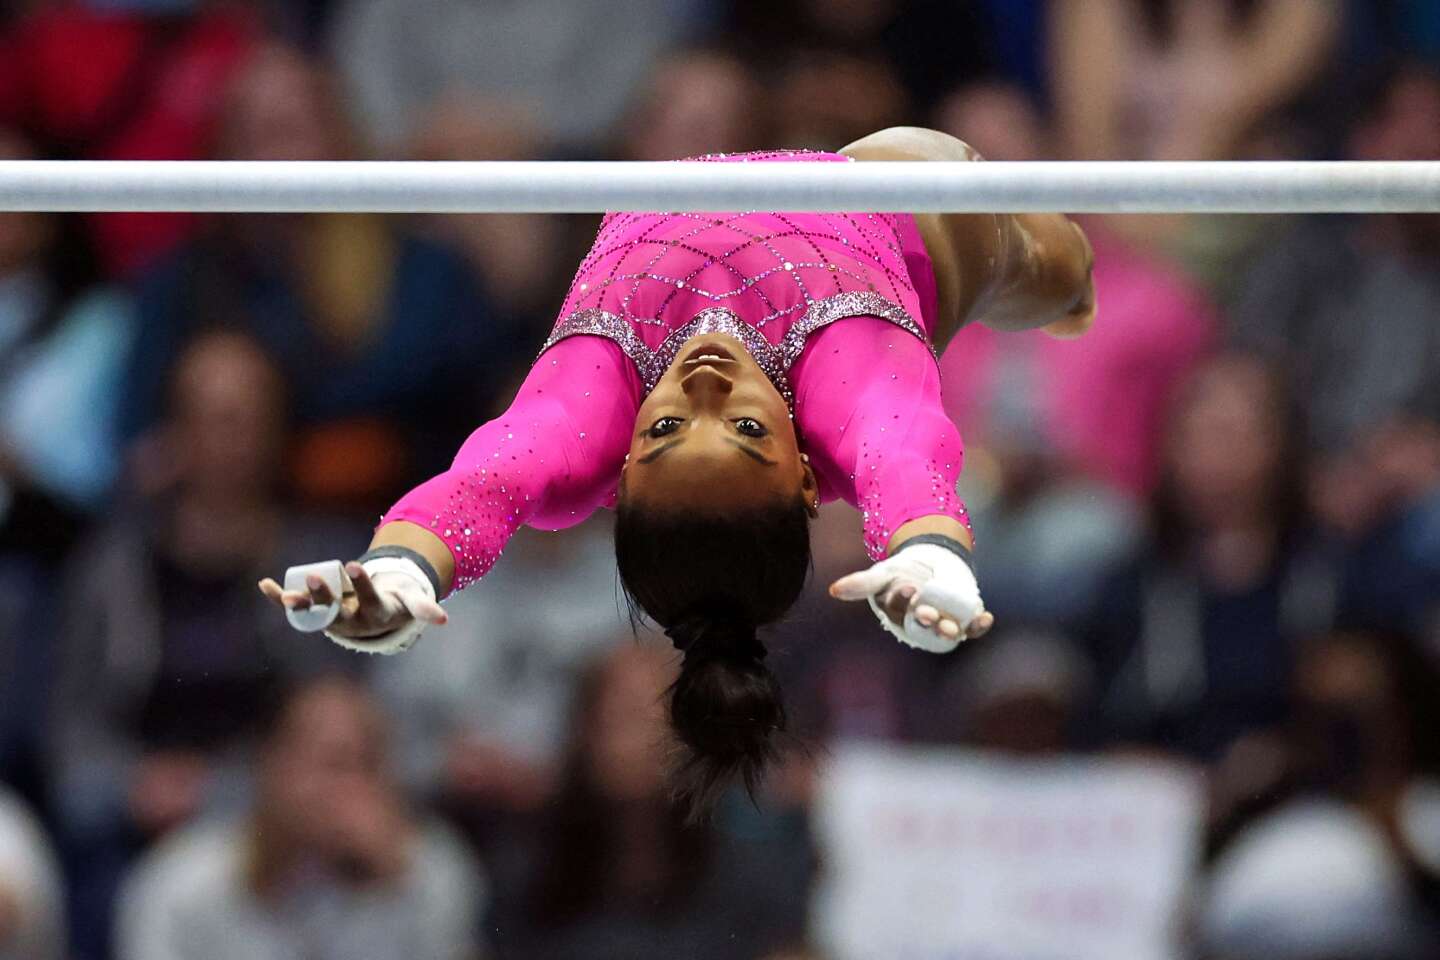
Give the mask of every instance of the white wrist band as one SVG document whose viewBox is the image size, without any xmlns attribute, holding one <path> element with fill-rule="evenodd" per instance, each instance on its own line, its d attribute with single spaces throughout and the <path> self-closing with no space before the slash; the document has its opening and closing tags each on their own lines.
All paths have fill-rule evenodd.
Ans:
<svg viewBox="0 0 1440 960">
<path fill-rule="evenodd" d="M 963 641 L 967 625 L 984 610 L 973 570 L 961 557 L 943 547 L 922 543 L 906 549 L 877 565 L 893 569 L 895 581 L 902 581 L 916 588 L 917 592 L 901 624 L 896 624 L 885 611 L 878 595 L 868 596 L 869 605 L 883 628 L 908 646 L 934 653 L 949 653 Z M 933 606 L 944 615 L 954 618 L 960 628 L 960 635 L 954 638 L 945 637 L 933 629 L 922 625 L 915 619 L 914 608 L 922 604 Z"/>
<path fill-rule="evenodd" d="M 422 589 L 428 600 L 437 601 L 435 590 L 430 580 L 416 563 L 403 557 L 376 557 L 364 561 L 361 566 L 372 579 L 378 575 L 391 573 L 404 575 L 415 582 Z"/>
<path fill-rule="evenodd" d="M 376 590 L 413 591 L 431 601 L 436 601 L 434 588 L 429 579 L 416 563 L 401 557 L 376 557 L 365 561 L 362 566 L 375 584 Z M 412 617 L 406 624 L 392 631 L 372 637 L 357 638 L 344 636 L 326 630 L 324 635 L 345 649 L 375 655 L 393 655 L 407 650 L 419 639 L 425 628 L 424 622 Z M 404 577 L 404 582 L 387 585 L 376 582 L 376 578 L 393 581 L 394 577 Z"/>
</svg>

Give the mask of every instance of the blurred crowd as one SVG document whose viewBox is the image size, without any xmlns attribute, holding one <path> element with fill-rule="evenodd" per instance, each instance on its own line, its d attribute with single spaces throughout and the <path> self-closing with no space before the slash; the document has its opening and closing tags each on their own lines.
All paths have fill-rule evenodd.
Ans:
<svg viewBox="0 0 1440 960">
<path fill-rule="evenodd" d="M 1440 757 L 1433 732 L 1440 666 L 1440 220 L 1432 216 L 1082 218 L 1096 250 L 1099 324 L 1079 342 L 966 330 L 944 358 L 946 401 L 967 441 L 963 491 L 975 517 L 982 588 L 1000 627 L 943 660 L 897 647 L 862 606 L 834 604 L 818 585 L 865 564 L 854 511 L 828 507 L 814 527 L 816 587 L 771 641 L 800 733 L 756 807 L 735 796 L 709 825 L 686 829 L 666 803 L 660 701 L 676 658 L 662 637 L 633 636 L 618 603 L 606 516 L 562 534 L 520 533 L 491 577 L 451 602 L 452 623 L 400 657 L 374 662 L 293 632 L 253 585 L 297 562 L 358 555 L 390 500 L 443 466 L 468 431 L 496 411 L 546 335 L 595 217 L 56 215 L 0 213 L 0 959 L 807 958 L 806 902 L 823 862 L 807 813 L 824 744 L 840 737 L 963 745 L 1034 757 L 1125 750 L 1195 765 L 1207 782 L 1206 840 L 1176 955 L 1217 960 L 1420 960 L 1440 954 Z M 931 125 L 969 141 L 990 159 L 1440 159 L 1440 1 L 1390 0 L 43 0 L 0 5 L 0 159 L 663 159 L 766 147 L 833 148 L 889 124 Z"/>
</svg>

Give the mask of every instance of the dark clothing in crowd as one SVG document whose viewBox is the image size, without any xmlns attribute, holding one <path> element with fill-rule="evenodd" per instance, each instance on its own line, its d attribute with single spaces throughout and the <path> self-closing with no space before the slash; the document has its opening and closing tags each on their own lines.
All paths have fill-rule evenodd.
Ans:
<svg viewBox="0 0 1440 960">
<path fill-rule="evenodd" d="M 1241 279 L 1231 322 L 1236 341 L 1279 359 L 1292 379 L 1309 427 L 1310 442 L 1321 451 L 1343 451 L 1376 424 L 1399 412 L 1440 419 L 1440 267 L 1433 256 L 1410 255 L 1369 241 L 1364 218 L 1306 219 L 1267 247 Z"/>
<path fill-rule="evenodd" d="M 147 276 L 139 288 L 140 335 L 128 377 L 129 389 L 120 424 L 123 435 L 135 437 L 154 422 L 164 402 L 169 368 L 181 345 L 198 331 L 214 326 L 240 329 L 264 344 L 282 370 L 299 441 L 296 464 L 306 465 L 305 442 L 333 425 L 358 422 L 380 425 L 381 445 L 363 448 L 382 463 L 325 462 L 328 475 L 315 483 L 339 482 L 334 474 L 374 475 L 379 489 L 359 490 L 361 498 L 385 500 L 406 484 L 444 469 L 461 441 L 497 399 L 507 379 L 496 375 L 539 346 L 492 310 L 465 263 L 447 248 L 403 232 L 393 238 L 376 310 L 352 336 L 342 338 L 321 327 L 304 288 L 305 270 L 285 253 L 216 235 L 188 246 Z"/>
<path fill-rule="evenodd" d="M 1149 744 L 1202 760 L 1215 760 L 1245 732 L 1273 727 L 1285 719 L 1297 643 L 1330 625 L 1336 601 L 1336 574 L 1327 559 L 1317 554 L 1293 553 L 1250 586 L 1230 591 L 1217 589 L 1153 552 L 1144 552 L 1109 580 L 1084 631 L 1100 672 L 1099 708 L 1104 731 L 1101 740 Z"/>
</svg>

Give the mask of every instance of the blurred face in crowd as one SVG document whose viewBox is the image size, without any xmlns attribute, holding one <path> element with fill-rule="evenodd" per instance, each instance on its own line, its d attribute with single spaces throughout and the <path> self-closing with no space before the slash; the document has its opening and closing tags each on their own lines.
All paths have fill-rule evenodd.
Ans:
<svg viewBox="0 0 1440 960">
<path fill-rule="evenodd" d="M 1440 75 L 1424 68 L 1414 67 L 1401 72 L 1369 119 L 1359 124 L 1350 139 L 1350 154 L 1354 160 L 1430 161 L 1440 159 Z M 1440 215 L 1412 214 L 1394 218 L 1409 239 L 1431 254 L 1440 242 Z"/>
<path fill-rule="evenodd" d="M 1082 657 L 1069 641 L 1060 636 L 1022 630 L 997 637 L 965 661 L 953 699 L 968 730 L 966 740 L 976 746 L 1019 754 L 1036 755 L 1060 752 L 1070 746 L 1071 725 L 1077 706 L 1086 699 L 1090 677 Z"/>
<path fill-rule="evenodd" d="M 1185 390 L 1167 438 L 1166 457 L 1178 503 L 1188 522 L 1200 528 L 1231 522 L 1254 522 L 1268 509 L 1278 478 L 1283 437 L 1277 384 L 1262 362 L 1241 355 L 1215 359 L 1200 370 Z"/>
<path fill-rule="evenodd" d="M 627 155 L 636 160 L 666 160 L 723 152 L 739 152 L 756 147 L 760 124 L 756 118 L 757 97 L 754 83 L 744 65 L 730 56 L 703 52 L 674 57 L 662 63 L 653 76 L 641 107 L 630 123 L 625 148 Z"/>
<path fill-rule="evenodd" d="M 894 18 L 899 4 L 894 0 L 805 0 L 803 5 L 807 19 L 820 33 L 833 38 L 854 41 L 872 39 Z"/>
<path fill-rule="evenodd" d="M 1391 86 L 1379 107 L 1366 122 L 1361 123 L 1351 137 L 1350 152 L 1355 160 L 1373 160 L 1423 161 L 1440 159 L 1440 77 L 1427 70 L 1415 68 L 1402 72 Z"/>
<path fill-rule="evenodd" d="M 1041 691 L 1018 691 L 1010 695 L 995 698 L 976 711 L 973 720 L 973 742 L 978 746 L 1003 752 L 1034 756 L 1058 753 L 1066 749 L 1071 704 L 1064 699 Z"/>
<path fill-rule="evenodd" d="M 1340 634 L 1326 638 L 1310 648 L 1302 658 L 1296 676 L 1301 699 L 1307 703 L 1331 706 L 1347 706 L 1368 709 L 1387 702 L 1394 682 L 1388 666 L 1368 642 L 1361 638 Z"/>
<path fill-rule="evenodd" d="M 321 851 L 331 844 L 334 810 L 349 797 L 387 787 L 384 726 L 374 700 L 357 682 L 330 678 L 304 689 L 290 701 L 264 749 L 260 772 L 259 801 L 265 823 L 280 828 L 288 842 Z"/>
<path fill-rule="evenodd" d="M 218 153 L 221 158 L 239 160 L 281 160 L 290 161 L 346 159 L 347 151 L 339 108 L 328 81 L 321 71 L 296 51 L 274 45 L 257 53 L 231 87 L 223 117 Z"/>
<path fill-rule="evenodd" d="M 283 382 L 272 362 L 253 341 L 239 335 L 220 333 L 202 337 L 182 354 L 176 369 L 172 400 L 172 423 L 179 455 L 184 459 L 184 479 L 190 490 L 203 490 L 219 496 L 252 496 L 268 491 L 277 472 L 283 439 Z"/>
<path fill-rule="evenodd" d="M 1296 669 L 1297 716 L 1300 741 L 1312 772 L 1337 788 L 1357 787 L 1369 771 L 1395 769 L 1392 765 L 1406 757 L 1407 744 L 1399 679 L 1393 666 L 1380 651 L 1379 641 L 1362 634 L 1340 633 L 1323 638 L 1303 650 Z"/>
<path fill-rule="evenodd" d="M 584 729 L 586 774 L 602 795 L 613 801 L 646 800 L 664 792 L 663 763 L 666 726 L 663 693 L 674 680 L 675 668 L 672 652 L 628 643 L 616 648 L 605 663 Z"/>
<path fill-rule="evenodd" d="M 0 276 L 32 265 L 42 255 L 50 237 L 51 221 L 45 214 L 26 212 L 0 212 Z M 0 126 L 0 160 L 21 160 L 34 158 L 34 152 L 28 141 L 13 131 Z"/>
<path fill-rule="evenodd" d="M 1047 144 L 1048 138 L 1035 105 L 1021 88 L 1001 83 L 982 83 L 964 87 L 947 96 L 937 108 L 935 118 L 937 128 L 967 142 L 989 160 L 1032 161 L 1045 159 L 1051 152 Z"/>
<path fill-rule="evenodd" d="M 882 61 L 841 54 L 823 54 L 811 56 L 797 56 L 782 80 L 776 95 L 776 142 L 789 147 L 834 150 L 876 131 L 903 122 L 907 112 L 906 94 L 892 70 Z"/>
<path fill-rule="evenodd" d="M 815 480 L 801 458 L 787 404 L 740 341 L 723 334 L 712 334 L 691 339 L 640 407 L 622 483 L 622 497 L 672 510 L 725 511 L 744 510 L 753 504 L 815 497 Z"/>
</svg>

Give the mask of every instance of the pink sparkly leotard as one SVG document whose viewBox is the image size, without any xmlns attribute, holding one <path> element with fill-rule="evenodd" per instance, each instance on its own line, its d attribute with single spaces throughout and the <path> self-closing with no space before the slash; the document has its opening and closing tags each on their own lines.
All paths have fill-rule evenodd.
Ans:
<svg viewBox="0 0 1440 960">
<path fill-rule="evenodd" d="M 968 522 L 954 488 L 963 457 L 959 433 L 942 409 L 938 367 L 929 341 L 937 306 L 932 266 L 913 218 L 903 214 L 737 213 L 608 214 L 572 283 L 558 322 L 510 408 L 469 436 L 449 470 L 405 495 L 382 520 L 418 523 L 439 535 L 454 553 L 457 590 L 485 575 L 520 524 L 554 530 L 578 523 L 600 506 L 612 506 L 639 405 L 689 338 L 713 331 L 739 338 L 790 405 L 802 449 L 809 454 L 824 500 L 841 498 L 864 511 L 866 549 L 877 560 L 897 527 L 921 516 L 944 515 Z M 736 161 L 846 161 L 841 155 L 786 152 L 703 158 Z"/>
</svg>

